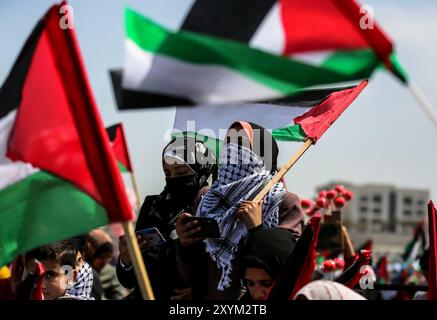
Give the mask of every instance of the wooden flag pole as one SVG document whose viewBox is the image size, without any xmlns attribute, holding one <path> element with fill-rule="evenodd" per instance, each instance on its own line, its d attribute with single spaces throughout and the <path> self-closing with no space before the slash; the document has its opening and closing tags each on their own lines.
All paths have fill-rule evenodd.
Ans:
<svg viewBox="0 0 437 320">
<path fill-rule="evenodd" d="M 433 107 L 427 98 L 413 82 L 409 82 L 408 84 L 408 88 L 419 104 L 428 116 L 432 121 L 437 128 L 437 112 Z"/>
<path fill-rule="evenodd" d="M 257 202 L 261 201 L 264 197 L 275 184 L 281 180 L 281 179 L 291 168 L 309 148 L 312 144 L 314 144 L 312 140 L 308 139 L 304 144 L 292 158 L 287 162 L 269 182 L 264 187 L 256 196 L 252 201 Z"/>
<path fill-rule="evenodd" d="M 134 172 L 130 172 L 131 180 L 133 188 L 134 188 L 137 199 L 138 205 L 138 210 L 140 210 L 141 204 L 141 200 L 138 189 L 135 177 L 133 173 Z"/>
<path fill-rule="evenodd" d="M 142 296 L 144 300 L 155 300 L 155 298 L 146 269 L 139 247 L 133 225 L 131 221 L 121 222 L 125 233 L 125 237 L 128 247 L 129 255 L 130 255 L 137 280 Z"/>
</svg>

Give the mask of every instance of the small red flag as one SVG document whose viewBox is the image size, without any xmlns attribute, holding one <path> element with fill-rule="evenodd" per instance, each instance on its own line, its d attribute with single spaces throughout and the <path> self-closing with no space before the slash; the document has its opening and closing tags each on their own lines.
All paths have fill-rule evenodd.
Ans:
<svg viewBox="0 0 437 320">
<path fill-rule="evenodd" d="M 133 170 L 128 150 L 127 145 L 126 136 L 125 138 L 124 128 L 122 123 L 118 123 L 105 129 L 107 132 L 110 140 L 112 149 L 115 155 L 117 161 L 119 161 L 129 172 L 133 172 Z"/>
<path fill-rule="evenodd" d="M 437 300 L 437 234 L 436 213 L 436 209 L 432 201 L 429 201 L 428 206 L 428 214 L 429 236 L 429 264 L 428 287 L 428 300 Z"/>
</svg>

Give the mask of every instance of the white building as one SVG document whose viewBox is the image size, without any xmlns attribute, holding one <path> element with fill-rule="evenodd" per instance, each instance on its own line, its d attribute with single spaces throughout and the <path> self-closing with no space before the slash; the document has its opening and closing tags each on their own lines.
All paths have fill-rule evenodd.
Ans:
<svg viewBox="0 0 437 320">
<path fill-rule="evenodd" d="M 317 192 L 324 190 L 331 189 L 338 184 L 343 185 L 347 189 L 354 193 L 354 197 L 342 212 L 343 221 L 348 229 L 355 246 L 358 246 L 369 239 L 373 239 L 375 253 L 402 253 L 407 242 L 411 239 L 414 229 L 418 222 L 427 217 L 427 204 L 430 198 L 430 192 L 427 190 L 399 188 L 392 185 L 373 184 L 359 185 L 355 185 L 345 182 L 333 182 L 317 188 Z"/>
</svg>

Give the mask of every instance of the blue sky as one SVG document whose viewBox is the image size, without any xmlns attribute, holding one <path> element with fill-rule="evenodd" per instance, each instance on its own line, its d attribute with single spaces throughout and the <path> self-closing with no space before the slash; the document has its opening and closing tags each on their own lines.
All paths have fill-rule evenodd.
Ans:
<svg viewBox="0 0 437 320">
<path fill-rule="evenodd" d="M 311 197 L 316 186 L 332 180 L 343 180 L 355 183 L 380 183 L 431 190 L 433 199 L 437 201 L 437 131 L 409 93 L 393 76 L 383 71 L 377 71 L 365 91 L 313 148 L 308 151 L 294 168 L 287 174 L 286 179 L 289 189 L 304 197 Z M 140 1 L 84 0 L 68 2 L 73 6 L 75 27 L 90 80 L 105 126 L 121 121 L 125 124 L 129 146 L 142 196 L 159 192 L 164 184 L 164 176 L 161 169 L 161 151 L 166 142 L 163 135 L 172 125 L 175 108 L 122 112 L 117 111 L 108 75 L 108 69 L 123 65 L 123 9 L 127 5 L 171 28 L 177 28 L 193 0 L 144 0 Z M 434 74 L 437 69 L 437 44 L 435 32 L 437 28 L 437 3 L 433 1 L 417 1 L 395 0 L 379 1 L 374 0 L 364 2 L 373 6 L 376 19 L 394 41 L 399 58 L 410 76 L 424 91 L 433 104 L 437 106 L 437 81 Z M 25 40 L 39 18 L 54 1 L 42 0 L 26 0 L 6 1 L 0 2 L 0 35 L 2 46 L 0 52 L 0 82 L 4 80 Z M 283 165 L 296 149 L 295 144 L 281 143 L 279 163 Z"/>
</svg>

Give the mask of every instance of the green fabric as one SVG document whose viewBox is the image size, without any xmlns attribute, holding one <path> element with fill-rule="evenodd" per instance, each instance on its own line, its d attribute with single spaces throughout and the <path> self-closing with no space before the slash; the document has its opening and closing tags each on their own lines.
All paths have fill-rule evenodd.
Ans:
<svg viewBox="0 0 437 320">
<path fill-rule="evenodd" d="M 307 137 L 305 133 L 298 123 L 297 125 L 291 125 L 287 127 L 273 130 L 271 135 L 278 141 L 287 141 L 302 142 L 306 141 Z M 212 138 L 208 136 L 193 132 L 179 132 L 172 135 L 172 138 L 175 137 L 187 136 L 196 139 L 205 143 L 209 149 L 213 151 L 216 155 L 218 161 L 223 145 L 223 141 L 219 139 Z"/>
<path fill-rule="evenodd" d="M 0 267 L 10 262 L 18 255 L 36 247 L 84 233 L 97 227 L 108 224 L 108 217 L 103 207 L 85 193 L 79 190 L 70 183 L 46 172 L 40 171 L 12 185 L 0 190 Z"/>
<path fill-rule="evenodd" d="M 394 53 L 393 52 L 389 59 L 391 60 L 393 69 L 392 70 L 395 75 L 405 84 L 409 83 L 408 82 L 408 77 L 406 72 L 398 60 L 396 54 Z"/>
<path fill-rule="evenodd" d="M 307 137 L 300 125 L 296 124 L 297 125 L 291 125 L 287 127 L 278 129 L 275 129 L 272 131 L 272 135 L 276 140 L 281 141 L 289 141 L 304 142 L 307 138 Z"/>
<path fill-rule="evenodd" d="M 130 9 L 125 10 L 125 24 L 127 37 L 143 50 L 189 63 L 208 65 L 219 65 L 227 67 L 271 88 L 282 94 L 290 94 L 301 88 L 317 85 L 350 81 L 369 77 L 379 62 L 373 51 L 367 50 L 336 52 L 320 66 L 315 66 L 255 49 L 239 42 L 209 36 L 185 31 L 174 33 L 169 31 L 145 17 Z"/>
<path fill-rule="evenodd" d="M 119 167 L 120 172 L 125 173 L 129 173 L 130 171 L 119 161 L 117 161 L 118 169 Z"/>
</svg>

